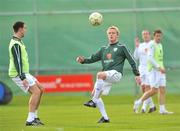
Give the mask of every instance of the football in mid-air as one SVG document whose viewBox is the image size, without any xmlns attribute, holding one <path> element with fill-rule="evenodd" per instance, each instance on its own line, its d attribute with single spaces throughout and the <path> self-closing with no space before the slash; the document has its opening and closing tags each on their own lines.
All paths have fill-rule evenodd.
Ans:
<svg viewBox="0 0 180 131">
<path fill-rule="evenodd" d="M 102 14 L 101 14 L 97 12 L 93 12 L 95 13 L 91 13 L 89 17 L 89 19 L 90 23 L 94 26 L 98 26 L 98 25 L 102 24 L 103 18 Z"/>
</svg>

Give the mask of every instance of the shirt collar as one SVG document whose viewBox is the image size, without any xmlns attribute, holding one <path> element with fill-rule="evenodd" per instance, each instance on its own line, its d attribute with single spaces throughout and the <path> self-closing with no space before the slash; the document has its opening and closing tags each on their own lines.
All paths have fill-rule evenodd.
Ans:
<svg viewBox="0 0 180 131">
<path fill-rule="evenodd" d="M 19 41 L 21 41 L 21 39 L 15 36 L 13 36 L 13 39 Z"/>
<path fill-rule="evenodd" d="M 109 44 L 109 46 L 117 45 L 119 42 L 119 41 L 116 42 L 112 44 Z"/>
</svg>

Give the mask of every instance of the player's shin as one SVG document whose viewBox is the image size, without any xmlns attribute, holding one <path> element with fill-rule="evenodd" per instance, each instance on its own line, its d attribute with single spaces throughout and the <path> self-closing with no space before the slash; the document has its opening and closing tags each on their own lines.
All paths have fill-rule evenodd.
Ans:
<svg viewBox="0 0 180 131">
<path fill-rule="evenodd" d="M 97 101 L 97 106 L 101 114 L 104 118 L 104 119 L 108 120 L 109 119 L 107 115 L 103 101 L 100 97 Z"/>
<path fill-rule="evenodd" d="M 97 100 L 100 96 L 101 95 L 104 84 L 104 81 L 101 79 L 97 79 L 96 83 L 95 84 L 95 89 L 93 99 L 92 97 L 93 102 L 97 103 Z"/>
</svg>

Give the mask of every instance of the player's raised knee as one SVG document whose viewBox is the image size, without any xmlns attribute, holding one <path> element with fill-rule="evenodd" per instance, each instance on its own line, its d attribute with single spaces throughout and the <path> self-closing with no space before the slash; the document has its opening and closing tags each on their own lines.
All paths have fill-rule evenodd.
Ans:
<svg viewBox="0 0 180 131">
<path fill-rule="evenodd" d="M 42 85 L 40 83 L 40 85 L 39 89 L 41 94 L 45 93 L 44 92 L 44 89 Z"/>
<path fill-rule="evenodd" d="M 97 79 L 100 79 L 105 80 L 106 78 L 106 74 L 103 72 L 98 72 L 97 75 Z"/>
<path fill-rule="evenodd" d="M 32 94 L 40 96 L 41 92 L 41 90 L 35 85 L 31 87 L 30 88 L 31 95 Z"/>
</svg>

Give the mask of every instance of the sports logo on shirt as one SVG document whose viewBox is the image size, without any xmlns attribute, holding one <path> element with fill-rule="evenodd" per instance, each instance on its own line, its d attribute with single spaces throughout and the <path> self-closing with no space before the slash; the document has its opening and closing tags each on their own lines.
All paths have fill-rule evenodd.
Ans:
<svg viewBox="0 0 180 131">
<path fill-rule="evenodd" d="M 114 48 L 114 50 L 113 48 L 114 52 L 116 52 L 118 48 Z"/>
<path fill-rule="evenodd" d="M 112 54 L 110 53 L 109 53 L 106 55 L 107 59 L 111 59 L 112 58 Z"/>
</svg>

